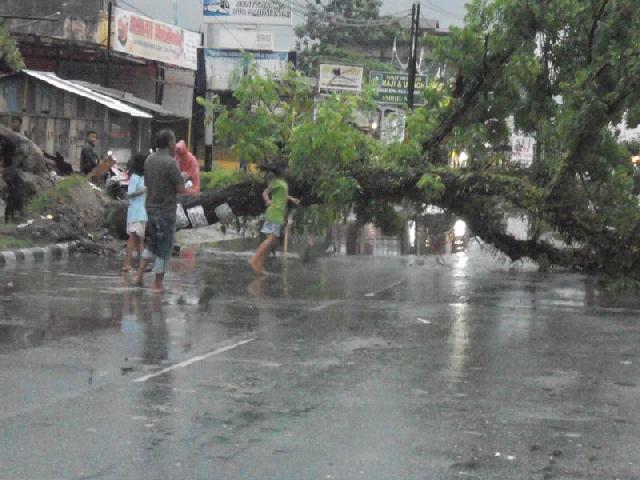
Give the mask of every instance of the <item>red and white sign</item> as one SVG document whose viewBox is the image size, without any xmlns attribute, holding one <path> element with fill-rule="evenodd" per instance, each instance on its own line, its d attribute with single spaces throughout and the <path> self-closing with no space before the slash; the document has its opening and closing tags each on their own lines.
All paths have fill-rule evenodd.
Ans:
<svg viewBox="0 0 640 480">
<path fill-rule="evenodd" d="M 119 8 L 114 8 L 113 19 L 113 30 L 115 34 L 112 43 L 113 50 L 119 52 L 192 70 L 197 70 L 197 50 L 201 45 L 201 37 L 199 33 L 192 32 Z"/>
</svg>

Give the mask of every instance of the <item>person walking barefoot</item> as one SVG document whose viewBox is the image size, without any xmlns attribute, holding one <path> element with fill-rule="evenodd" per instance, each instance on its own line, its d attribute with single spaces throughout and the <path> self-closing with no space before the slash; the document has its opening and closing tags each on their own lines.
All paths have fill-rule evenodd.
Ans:
<svg viewBox="0 0 640 480">
<path fill-rule="evenodd" d="M 286 169 L 282 164 L 269 167 L 275 177 L 270 183 L 268 187 L 263 193 L 263 199 L 267 207 L 267 211 L 265 215 L 265 221 L 261 232 L 267 236 L 248 263 L 258 275 L 263 275 L 266 273 L 264 269 L 264 262 L 270 251 L 276 247 L 283 232 L 284 225 L 287 217 L 287 209 L 288 201 L 298 206 L 301 202 L 296 198 L 289 196 L 288 191 L 288 185 L 284 177 Z"/>
<path fill-rule="evenodd" d="M 148 219 L 145 207 L 146 195 L 146 190 L 144 182 L 144 166 L 146 158 L 145 154 L 137 154 L 133 157 L 131 169 L 132 174 L 129 181 L 127 197 L 129 203 L 127 221 L 127 233 L 129 236 L 126 255 L 122 268 L 123 273 L 131 271 L 131 263 L 133 252 L 137 251 L 141 261 L 144 248 L 144 238 Z"/>
<path fill-rule="evenodd" d="M 177 208 L 177 195 L 185 192 L 184 180 L 174 159 L 176 143 L 176 138 L 174 132 L 170 130 L 162 130 L 157 134 L 156 141 L 157 150 L 145 161 L 145 181 L 147 188 L 146 207 L 148 216 L 149 234 L 148 245 L 143 254 L 136 280 L 137 286 L 143 286 L 144 275 L 147 264 L 154 262 L 153 271 L 156 277 L 150 291 L 157 293 L 164 293 L 164 278 L 173 248 Z"/>
</svg>

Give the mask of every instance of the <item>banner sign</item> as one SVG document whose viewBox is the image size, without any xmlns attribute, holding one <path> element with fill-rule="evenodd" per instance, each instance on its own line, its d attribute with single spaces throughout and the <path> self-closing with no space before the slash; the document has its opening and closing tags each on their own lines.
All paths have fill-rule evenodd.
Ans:
<svg viewBox="0 0 640 480">
<path fill-rule="evenodd" d="M 229 27 L 219 31 L 213 47 L 220 49 L 237 49 L 263 51 L 274 51 L 274 36 L 273 32 L 261 32 L 254 30 L 237 29 Z"/>
<path fill-rule="evenodd" d="M 197 70 L 197 50 L 201 45 L 201 37 L 199 33 L 192 32 L 115 7 L 113 16 L 115 37 L 112 42 L 112 47 L 114 51 L 125 53 L 134 56 L 173 65 L 191 70 Z"/>
<path fill-rule="evenodd" d="M 406 105 L 408 102 L 408 96 L 409 78 L 408 74 L 402 73 L 393 73 L 372 71 L 370 74 L 370 82 L 376 84 L 376 89 L 374 93 L 374 100 L 379 103 L 384 104 L 391 104 Z M 421 105 L 425 102 L 423 92 L 427 86 L 427 77 L 423 75 L 416 75 L 415 91 L 414 98 L 414 105 Z"/>
<path fill-rule="evenodd" d="M 524 167 L 528 167 L 532 165 L 534 157 L 535 147 L 536 143 L 533 137 L 525 135 L 521 132 L 516 131 L 512 133 L 511 140 L 512 153 L 511 158 L 512 163 L 517 163 Z"/>
<path fill-rule="evenodd" d="M 320 91 L 331 91 L 354 92 L 358 93 L 362 91 L 362 87 L 364 74 L 364 68 L 357 66 L 338 65 L 332 64 L 321 64 L 320 67 L 318 87 Z"/>
<path fill-rule="evenodd" d="M 291 0 L 203 0 L 203 7 L 204 20 L 208 23 L 221 23 L 283 25 L 292 25 L 292 17 Z"/>
<path fill-rule="evenodd" d="M 233 89 L 233 82 L 236 75 L 242 74 L 243 65 L 246 62 L 247 56 L 245 52 L 231 50 L 209 49 L 205 49 L 205 55 L 207 79 L 208 88 L 217 91 L 228 91 Z M 265 77 L 270 77 L 281 78 L 286 70 L 288 62 L 288 52 L 249 52 L 257 66 L 258 74 Z"/>
</svg>

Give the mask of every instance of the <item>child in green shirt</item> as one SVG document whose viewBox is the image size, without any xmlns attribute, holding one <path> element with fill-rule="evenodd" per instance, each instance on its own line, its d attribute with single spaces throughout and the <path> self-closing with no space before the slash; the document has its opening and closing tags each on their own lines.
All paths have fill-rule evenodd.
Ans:
<svg viewBox="0 0 640 480">
<path fill-rule="evenodd" d="M 268 208 L 265 217 L 265 222 L 263 226 L 262 231 L 267 237 L 258 248 L 255 255 L 249 262 L 249 264 L 257 274 L 261 275 L 265 273 L 264 268 L 264 261 L 269 252 L 277 245 L 279 239 L 282 235 L 287 216 L 287 209 L 288 201 L 298 206 L 301 202 L 288 194 L 288 185 L 284 177 L 285 169 L 279 166 L 275 166 L 271 169 L 275 175 L 275 179 L 270 182 L 267 189 L 263 193 L 263 198 L 265 203 Z"/>
</svg>

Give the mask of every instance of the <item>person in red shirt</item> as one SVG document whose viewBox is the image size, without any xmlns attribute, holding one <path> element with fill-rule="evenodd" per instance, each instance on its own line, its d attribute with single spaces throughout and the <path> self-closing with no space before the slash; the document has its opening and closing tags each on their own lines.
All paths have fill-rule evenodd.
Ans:
<svg viewBox="0 0 640 480">
<path fill-rule="evenodd" d="M 185 192 L 188 195 L 196 195 L 200 193 L 200 167 L 196 158 L 188 149 L 186 143 L 182 140 L 176 144 L 176 160 L 187 185 Z"/>
</svg>

